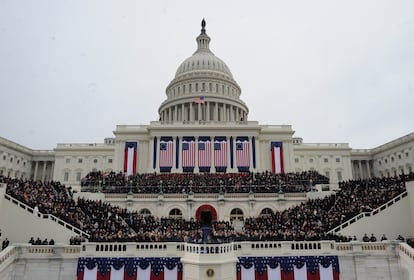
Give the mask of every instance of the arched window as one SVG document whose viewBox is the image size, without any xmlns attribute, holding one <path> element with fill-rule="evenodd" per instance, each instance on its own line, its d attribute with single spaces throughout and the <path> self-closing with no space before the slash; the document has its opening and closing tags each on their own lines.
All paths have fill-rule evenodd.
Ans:
<svg viewBox="0 0 414 280">
<path fill-rule="evenodd" d="M 260 216 L 270 216 L 274 214 L 272 210 L 269 208 L 265 208 L 261 211 Z"/>
<path fill-rule="evenodd" d="M 169 214 L 169 218 L 176 219 L 181 219 L 182 217 L 182 211 L 179 209 L 175 208 L 171 210 Z"/>
<path fill-rule="evenodd" d="M 151 216 L 151 213 L 149 209 L 145 208 L 144 208 L 140 210 L 139 213 L 141 215 L 145 217 Z"/>
<path fill-rule="evenodd" d="M 244 220 L 244 216 L 243 211 L 239 208 L 235 208 L 231 211 L 230 215 L 230 219 L 231 221 L 236 220 Z"/>
</svg>

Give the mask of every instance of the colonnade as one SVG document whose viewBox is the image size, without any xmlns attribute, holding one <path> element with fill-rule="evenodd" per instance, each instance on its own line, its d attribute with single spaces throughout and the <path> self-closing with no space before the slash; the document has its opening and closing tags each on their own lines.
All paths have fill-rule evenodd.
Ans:
<svg viewBox="0 0 414 280">
<path fill-rule="evenodd" d="M 373 172 L 372 160 L 352 160 L 352 174 L 354 179 L 368 179 L 375 176 Z"/>
<path fill-rule="evenodd" d="M 166 122 L 183 121 L 181 122 L 209 121 L 238 122 L 247 120 L 247 112 L 242 108 L 240 106 L 217 102 L 205 101 L 202 103 L 197 103 L 193 102 L 177 104 L 169 107 L 162 111 L 160 116 L 160 120 Z"/>
<path fill-rule="evenodd" d="M 34 161 L 33 163 L 34 167 L 33 176 L 33 180 L 38 180 L 45 181 L 46 179 L 50 179 L 49 180 L 53 178 L 54 162 L 52 161 Z"/>
</svg>

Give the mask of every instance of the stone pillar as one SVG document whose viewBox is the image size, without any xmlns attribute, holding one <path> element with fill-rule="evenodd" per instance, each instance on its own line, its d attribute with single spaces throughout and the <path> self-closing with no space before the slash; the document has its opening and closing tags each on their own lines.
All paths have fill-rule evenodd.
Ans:
<svg viewBox="0 0 414 280">
<path fill-rule="evenodd" d="M 203 104 L 199 103 L 197 105 L 198 113 L 197 111 L 198 119 L 197 117 L 198 121 L 200 121 L 202 120 L 202 105 Z"/>
<path fill-rule="evenodd" d="M 159 160 L 160 158 L 160 152 L 159 148 L 160 146 L 159 141 L 160 143 L 160 138 L 157 138 L 156 154 L 156 167 L 155 169 L 158 174 L 160 170 L 159 166 L 160 166 Z"/>
<path fill-rule="evenodd" d="M 43 167 L 41 180 L 44 181 L 45 181 L 45 177 L 46 167 L 46 163 L 48 162 L 44 161 L 43 162 Z"/>
<path fill-rule="evenodd" d="M 54 163 L 52 160 L 51 165 L 50 172 L 51 172 L 50 176 L 53 181 L 54 179 Z"/>
<path fill-rule="evenodd" d="M 172 106 L 168 107 L 168 122 L 171 122 L 172 120 L 172 111 L 171 107 Z"/>
<path fill-rule="evenodd" d="M 370 161 L 369 160 L 365 161 L 367 162 L 367 169 L 368 177 L 370 180 L 371 176 L 371 170 Z"/>
<path fill-rule="evenodd" d="M 214 136 L 211 136 L 211 148 L 210 153 L 211 151 L 210 157 L 211 161 L 210 170 L 211 173 L 215 173 L 215 167 L 214 169 L 215 164 L 214 155 Z"/>
<path fill-rule="evenodd" d="M 231 169 L 229 170 L 231 171 L 235 170 L 235 141 L 236 143 L 235 139 L 236 139 L 233 135 L 233 168 L 231 168 L 230 161 L 231 152 L 230 149 L 230 136 L 227 140 L 227 169 Z"/>
<path fill-rule="evenodd" d="M 39 162 L 37 160 L 35 163 L 35 167 L 33 180 L 36 181 L 37 179 L 38 165 Z"/>
<path fill-rule="evenodd" d="M 362 179 L 363 179 L 363 175 L 362 168 L 361 160 L 358 160 L 359 175 L 359 178 Z"/>
<path fill-rule="evenodd" d="M 248 137 L 249 149 L 249 171 L 252 172 L 254 171 L 253 164 L 253 152 L 252 137 L 250 136 Z"/>
<path fill-rule="evenodd" d="M 178 143 L 177 142 L 177 138 L 175 137 L 173 137 L 173 158 L 171 171 L 174 172 L 178 171 L 177 170 L 176 165 L 176 157 L 178 156 L 180 158 L 179 154 L 181 153 L 181 147 L 179 147 L 178 153 L 179 153 L 177 156 L 177 148 L 176 148 Z"/>
<path fill-rule="evenodd" d="M 218 121 L 218 104 L 219 103 L 215 102 L 214 113 L 214 121 Z"/>
<path fill-rule="evenodd" d="M 190 109 L 190 117 L 189 121 L 192 122 L 194 121 L 194 113 L 193 104 L 191 103 L 189 103 Z"/>
<path fill-rule="evenodd" d="M 195 137 L 195 154 L 194 169 L 194 173 L 199 173 L 198 155 L 198 137 Z"/>
<path fill-rule="evenodd" d="M 204 120 L 209 121 L 210 121 L 210 102 L 206 102 L 206 113 L 205 111 L 206 119 Z"/>
<path fill-rule="evenodd" d="M 179 138 L 179 159 L 178 170 L 182 171 L 182 145 L 183 141 L 182 136 L 177 137 Z M 174 165 L 175 167 L 175 159 L 173 163 Z M 176 144 L 177 146 L 177 143 Z"/>
</svg>

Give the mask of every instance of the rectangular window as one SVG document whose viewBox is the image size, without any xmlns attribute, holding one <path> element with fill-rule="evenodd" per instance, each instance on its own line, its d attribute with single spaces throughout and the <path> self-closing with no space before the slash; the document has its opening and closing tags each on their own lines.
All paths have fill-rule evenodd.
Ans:
<svg viewBox="0 0 414 280">
<path fill-rule="evenodd" d="M 69 175 L 68 171 L 67 173 L 66 171 L 64 174 L 64 181 L 68 181 Z"/>
<path fill-rule="evenodd" d="M 328 158 L 324 158 L 324 162 L 327 163 L 328 163 Z"/>
<path fill-rule="evenodd" d="M 112 163 L 113 162 L 112 158 L 109 158 L 108 161 L 108 163 Z"/>
<path fill-rule="evenodd" d="M 330 173 L 331 172 L 327 171 L 326 170 L 325 175 L 329 180 L 330 177 Z"/>
<path fill-rule="evenodd" d="M 83 161 L 82 157 L 81 159 L 80 157 L 78 160 L 78 163 L 82 163 Z"/>
<path fill-rule="evenodd" d="M 299 159 L 297 158 L 295 158 L 295 163 L 299 163 Z"/>
<path fill-rule="evenodd" d="M 336 158 L 336 162 L 339 163 L 340 162 L 340 158 Z"/>
<path fill-rule="evenodd" d="M 77 172 L 76 177 L 76 181 L 80 182 L 81 178 L 81 172 Z"/>
<path fill-rule="evenodd" d="M 70 163 L 70 159 L 68 157 L 66 160 L 66 164 L 69 164 Z"/>
</svg>

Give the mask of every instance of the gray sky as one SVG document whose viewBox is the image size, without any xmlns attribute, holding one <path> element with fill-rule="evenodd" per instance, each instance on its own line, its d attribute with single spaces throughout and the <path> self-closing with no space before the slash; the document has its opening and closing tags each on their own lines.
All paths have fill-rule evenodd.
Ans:
<svg viewBox="0 0 414 280">
<path fill-rule="evenodd" d="M 32 0 L 0 0 L 0 97 L 1 103 L 0 136 L 34 149 L 52 149 L 59 143 L 88 143 L 103 142 L 103 138 L 110 137 L 117 124 L 145 124 L 158 119 L 158 107 L 165 98 L 165 88 L 172 79 L 179 64 L 196 50 L 195 38 L 200 32 L 200 21 L 204 17 L 207 23 L 206 30 L 212 40 L 210 46 L 213 52 L 228 65 L 242 90 L 242 99 L 250 108 L 249 120 L 256 120 L 263 124 L 291 124 L 297 136 L 309 143 L 345 142 L 354 148 L 372 148 L 414 131 L 414 0 L 282 1 L 138 1 Z"/>
</svg>

